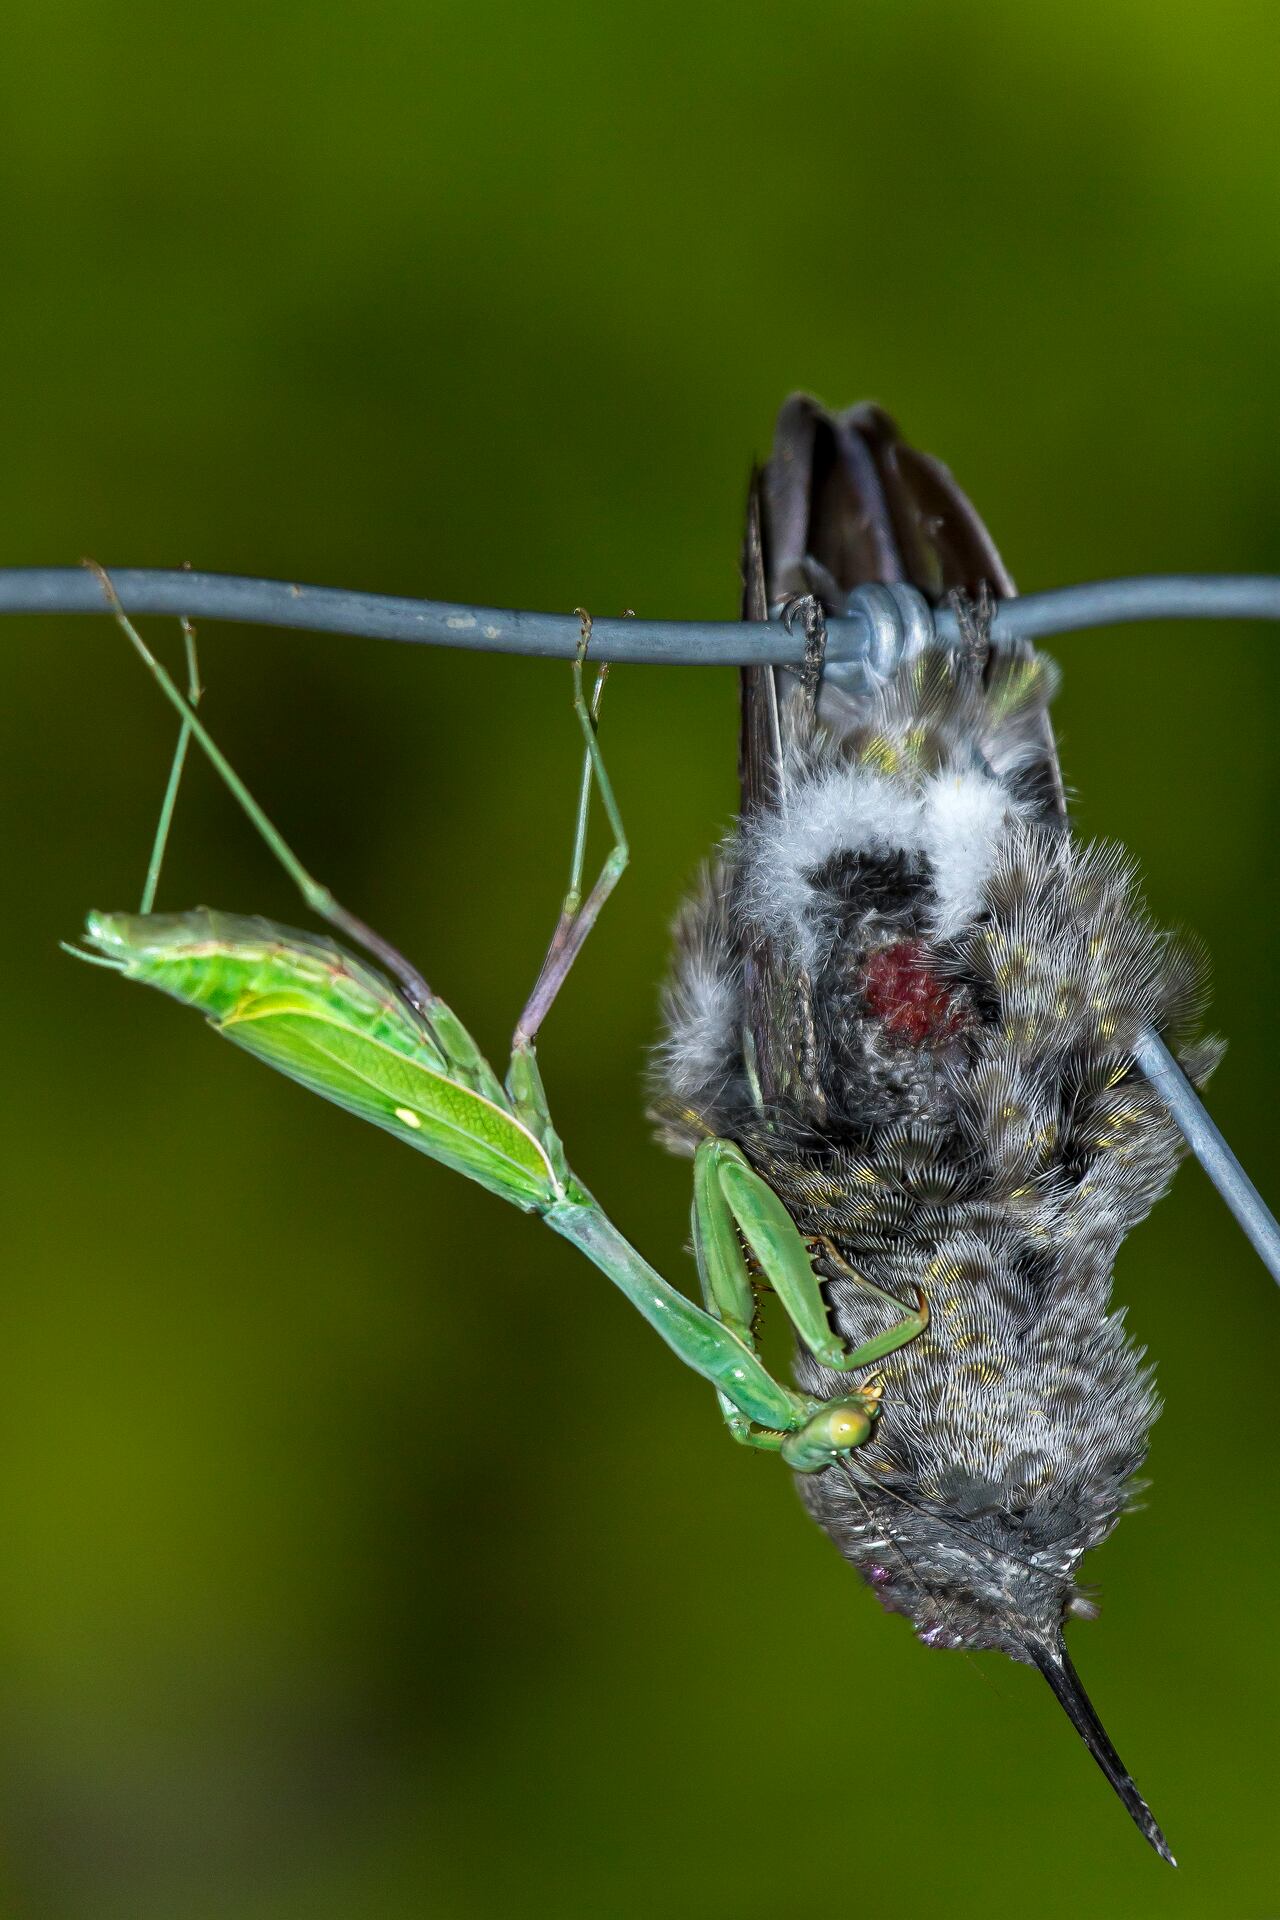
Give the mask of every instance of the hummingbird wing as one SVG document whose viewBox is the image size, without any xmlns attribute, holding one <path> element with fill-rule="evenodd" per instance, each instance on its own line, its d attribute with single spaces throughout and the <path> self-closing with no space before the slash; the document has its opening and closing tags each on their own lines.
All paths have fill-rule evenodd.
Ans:
<svg viewBox="0 0 1280 1920">
<path fill-rule="evenodd" d="M 741 668 L 741 720 L 739 768 L 743 815 L 777 804 L 781 796 L 782 737 L 780 724 L 778 675 L 771 666 Z M 742 619 L 761 623 L 769 619 L 769 590 L 764 545 L 764 474 L 756 467 L 750 479 L 742 558 Z"/>
</svg>

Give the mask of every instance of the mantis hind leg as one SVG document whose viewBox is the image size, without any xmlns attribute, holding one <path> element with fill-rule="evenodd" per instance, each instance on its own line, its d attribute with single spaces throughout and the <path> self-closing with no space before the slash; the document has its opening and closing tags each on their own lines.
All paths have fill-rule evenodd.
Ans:
<svg viewBox="0 0 1280 1920">
<path fill-rule="evenodd" d="M 180 725 L 178 737 L 161 805 L 138 913 L 145 915 L 152 911 L 190 740 L 190 722 L 184 717 Z M 194 625 L 185 617 L 181 617 L 180 624 L 183 635 L 187 669 L 187 699 L 194 710 L 202 696 Z"/>
<path fill-rule="evenodd" d="M 437 1002 L 424 978 L 401 953 L 337 901 L 331 892 L 308 871 L 232 767 L 196 713 L 193 700 L 185 697 L 124 612 L 107 571 L 89 562 L 120 628 L 182 721 L 176 770 L 180 776 L 187 740 L 193 739 L 298 889 L 309 909 L 376 959 L 399 984 L 409 1002 L 429 1020 Z M 162 808 L 161 829 L 167 834 L 168 819 Z M 176 776 L 171 771 L 170 788 L 176 797 Z M 163 839 L 158 829 L 158 851 L 163 855 Z M 157 875 L 156 851 L 152 853 Z"/>
</svg>

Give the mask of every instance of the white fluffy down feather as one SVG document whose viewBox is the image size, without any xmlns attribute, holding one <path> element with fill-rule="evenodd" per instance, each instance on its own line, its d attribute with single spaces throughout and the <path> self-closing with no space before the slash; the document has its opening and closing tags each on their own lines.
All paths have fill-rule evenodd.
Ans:
<svg viewBox="0 0 1280 1920">
<path fill-rule="evenodd" d="M 903 853 L 928 860 L 935 898 L 929 914 L 929 931 L 939 938 L 953 938 L 981 912 L 983 890 L 1019 810 L 1002 782 L 979 770 L 947 768 L 918 785 L 856 764 L 826 764 L 792 786 L 788 811 L 768 813 L 750 828 L 750 856 L 745 865 L 749 891 L 748 910 L 760 926 L 810 968 L 820 959 L 825 921 L 811 876 L 838 853 Z"/>
</svg>

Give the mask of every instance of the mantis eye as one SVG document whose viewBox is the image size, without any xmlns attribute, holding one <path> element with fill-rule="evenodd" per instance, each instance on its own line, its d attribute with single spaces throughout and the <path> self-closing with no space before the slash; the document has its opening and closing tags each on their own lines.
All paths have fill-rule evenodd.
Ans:
<svg viewBox="0 0 1280 1920">
<path fill-rule="evenodd" d="M 834 1407 L 827 1416 L 826 1423 L 831 1446 L 835 1448 L 846 1448 L 858 1446 L 866 1440 L 871 1430 L 871 1420 L 867 1412 L 859 1407 L 851 1405 Z"/>
</svg>

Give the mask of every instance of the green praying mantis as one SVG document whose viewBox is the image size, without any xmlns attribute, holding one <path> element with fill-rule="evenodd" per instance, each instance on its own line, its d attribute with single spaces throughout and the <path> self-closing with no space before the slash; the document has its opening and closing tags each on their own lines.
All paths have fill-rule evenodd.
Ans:
<svg viewBox="0 0 1280 1920">
<path fill-rule="evenodd" d="M 913 1310 L 850 1268 L 847 1274 L 884 1306 L 890 1324 L 852 1348 L 833 1331 L 809 1247 L 783 1204 L 734 1143 L 704 1140 L 693 1159 L 693 1244 L 704 1303 L 701 1308 L 645 1261 L 573 1172 L 550 1114 L 535 1051 L 539 1029 L 629 857 L 623 824 L 598 742 L 598 720 L 608 667 L 600 667 L 587 694 L 588 615 L 573 669 L 573 708 L 584 743 L 569 888 L 541 971 L 515 1028 L 507 1072 L 500 1080 L 462 1023 L 410 962 L 342 905 L 304 866 L 230 764 L 195 711 L 200 693 L 193 630 L 183 622 L 189 684 L 185 695 L 125 614 L 104 571 L 95 570 L 117 623 L 179 717 L 179 737 L 162 803 L 139 913 L 90 913 L 86 949 L 68 950 L 201 1010 L 216 1031 L 295 1081 L 543 1221 L 582 1251 L 631 1302 L 683 1363 L 713 1385 L 731 1437 L 743 1445 L 777 1453 L 794 1470 L 813 1473 L 844 1459 L 873 1433 L 884 1387 L 873 1372 L 835 1399 L 817 1399 L 779 1382 L 764 1365 L 756 1344 L 761 1292 L 774 1292 L 799 1339 L 822 1365 L 839 1373 L 862 1372 L 916 1338 L 928 1326 L 929 1305 L 921 1293 Z M 202 909 L 172 915 L 151 911 L 189 742 L 195 742 L 296 886 L 308 910 L 377 963 L 372 965 L 335 940 L 261 919 Z M 594 885 L 583 891 L 592 792 L 598 793 L 613 838 Z"/>
</svg>

